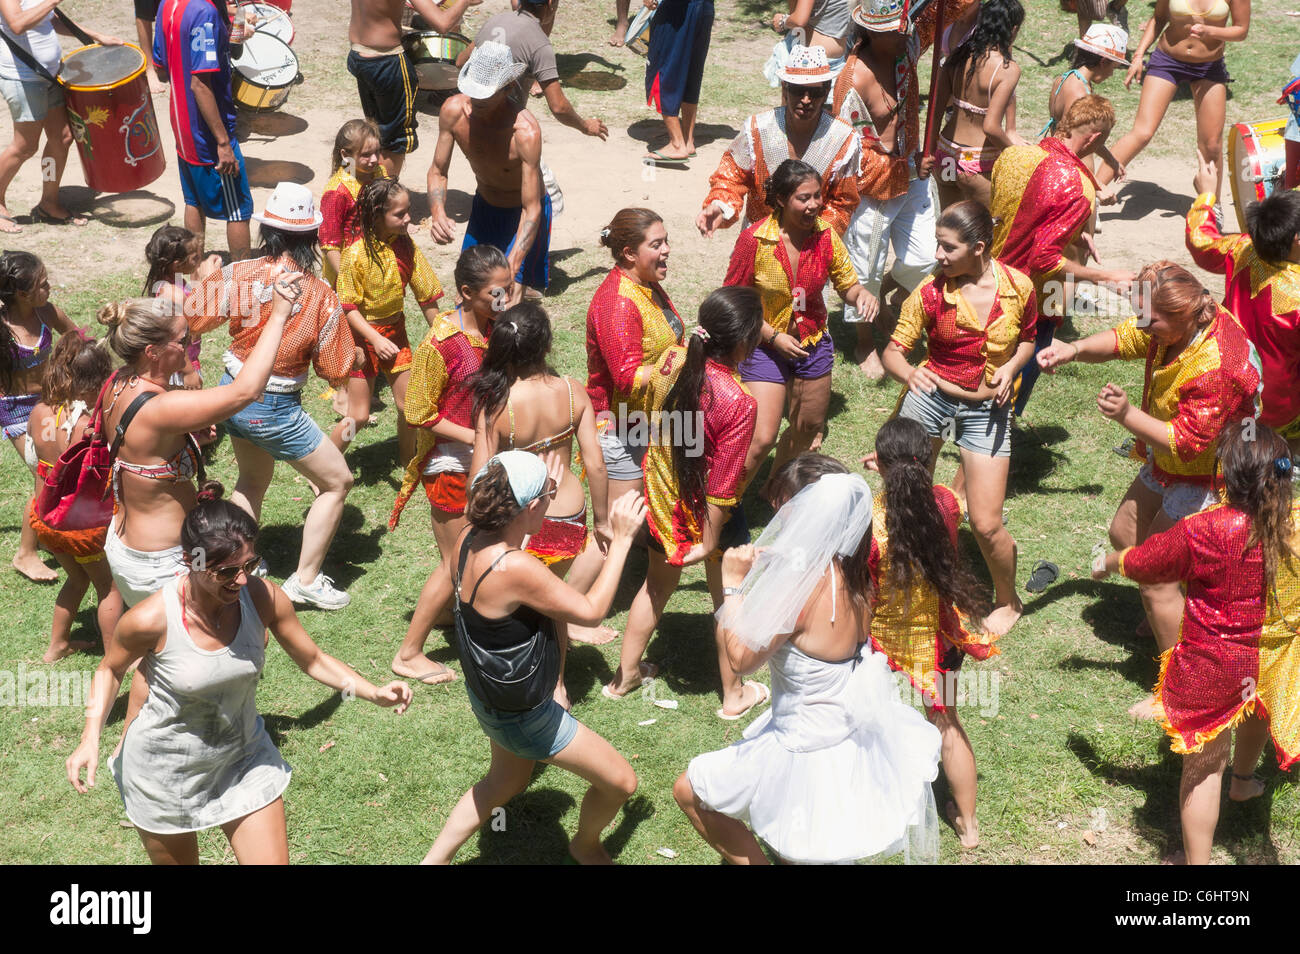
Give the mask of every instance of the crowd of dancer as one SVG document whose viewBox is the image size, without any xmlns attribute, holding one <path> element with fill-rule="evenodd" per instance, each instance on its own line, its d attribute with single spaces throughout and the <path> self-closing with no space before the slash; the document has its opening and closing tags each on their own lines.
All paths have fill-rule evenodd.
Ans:
<svg viewBox="0 0 1300 954">
<path fill-rule="evenodd" d="M 459 674 L 424 655 L 432 630 L 450 624 L 468 699 L 492 750 L 488 773 L 457 802 L 425 861 L 444 862 L 547 761 L 590 782 L 569 852 L 580 862 L 609 862 L 600 835 L 639 784 L 627 759 L 574 716 L 564 677 L 568 647 L 620 638 L 604 624 L 633 546 L 648 552 L 604 699 L 617 703 L 659 673 L 646 648 L 686 567 L 703 565 L 714 609 L 721 720 L 736 720 L 772 703 L 731 748 L 693 758 L 672 790 L 685 817 L 727 861 L 844 862 L 905 851 L 910 861 L 934 860 L 939 836 L 932 786 L 941 765 L 952 796 L 944 811 L 963 850 L 978 847 L 976 755 L 957 714 L 956 676 L 966 656 L 985 661 L 1021 617 L 1016 544 L 1003 523 L 1014 432 L 1038 376 L 1073 362 L 1146 361 L 1141 399 L 1107 383 L 1097 410 L 1129 431 L 1140 466 L 1092 569 L 1136 580 L 1161 663 L 1155 693 L 1130 711 L 1159 721 L 1185 759 L 1180 807 L 1186 861 L 1209 861 L 1225 767 L 1236 801 L 1263 793 L 1255 769 L 1270 738 L 1282 770 L 1300 759 L 1300 531 L 1291 459 L 1300 443 L 1300 194 L 1281 191 L 1247 210 L 1248 233 L 1224 235 L 1218 222 L 1224 44 L 1246 38 L 1249 0 L 1159 0 L 1138 52 L 1155 43 L 1133 132 L 1107 148 L 1116 113 L 1093 89 L 1129 57 L 1121 27 L 1083 23 L 1072 67 L 1051 86 L 1049 124 L 1037 143 L 1016 132 L 1014 40 L 1025 15 L 1018 0 L 966 0 L 940 33 L 933 5 L 912 17 L 904 0 L 864 0 L 837 19 L 834 4 L 791 3 L 801 36 L 839 43 L 781 43 L 768 70 L 783 104 L 748 118 L 713 175 L 694 226 L 707 236 L 741 222 L 726 272 L 690 320 L 669 298 L 669 224 L 650 208 L 619 209 L 598 236 L 611 268 L 587 306 L 586 368 L 572 378 L 551 368 L 552 325 L 543 304 L 550 216 L 559 193 L 524 101 L 535 77 L 553 109 L 577 119 L 545 65 L 555 0 L 509 13 L 510 25 L 479 39 L 439 117 L 438 145 L 427 178 L 435 242 L 455 239 L 445 202 L 452 149 L 465 153 L 479 185 L 449 294 L 411 236 L 411 200 L 392 121 L 357 117 L 338 129 L 323 195 L 282 182 L 263 204 L 253 258 L 206 256 L 202 231 L 166 225 L 150 239 L 143 296 L 102 307 L 100 340 L 51 303 L 47 268 L 27 251 L 0 256 L 0 367 L 5 433 L 37 477 L 14 567 L 41 579 L 40 545 L 63 567 L 45 662 L 92 648 L 72 635 L 76 611 L 93 585 L 103 652 L 81 742 L 65 765 L 78 792 L 95 783 L 103 729 L 122 682 L 135 665 L 124 730 L 110 766 L 151 861 L 195 863 L 198 830 L 221 826 L 240 862 L 287 861 L 283 796 L 290 774 L 257 716 L 255 693 L 269 629 L 301 669 L 322 684 L 404 712 L 416 684 L 453 683 Z M 314 644 L 293 605 L 344 611 L 351 599 L 323 572 L 353 479 L 347 456 L 381 373 L 392 387 L 401 486 L 387 523 L 393 529 L 419 488 L 429 502 L 437 556 L 391 667 L 398 680 L 377 687 Z M 1226 279 L 1220 295 L 1172 261 L 1109 270 L 1092 263 L 1096 214 L 1185 79 L 1196 93 L 1199 155 L 1185 242 L 1197 265 Z M 832 396 L 831 291 L 855 336 L 853 372 L 900 382 L 898 405 L 861 461 L 883 489 L 819 452 Z M 302 473 L 314 491 L 295 571 L 277 587 L 257 549 L 258 523 L 277 460 Z M 1079 282 L 1105 283 L 1132 297 L 1133 318 L 1077 341 L 1057 340 Z M 917 65 L 937 37 L 944 54 L 935 152 L 925 155 Z M 336 389 L 337 424 L 327 433 L 301 407 L 309 367 Z M 221 381 L 204 386 L 200 337 L 228 330 Z M 239 471 L 230 496 L 204 473 L 205 457 L 232 452 Z M 967 519 L 992 589 L 961 561 L 958 528 Z M 933 483 L 938 453 L 951 440 L 961 460 L 951 488 Z M 776 512 L 752 545 L 746 495 Z M 408 289 L 429 329 L 413 347 L 404 316 Z M 381 109 L 364 90 L 379 66 L 350 62 L 368 112 Z M 891 669 L 921 693 L 924 716 L 903 702 Z M 684 105 L 669 148 L 691 141 Z M 698 77 L 653 86 L 696 96 Z M 495 36 L 526 38 L 531 60 Z M 745 678 L 767 665 L 771 685 Z M 94 508 L 96 487 L 116 505 Z"/>
</svg>

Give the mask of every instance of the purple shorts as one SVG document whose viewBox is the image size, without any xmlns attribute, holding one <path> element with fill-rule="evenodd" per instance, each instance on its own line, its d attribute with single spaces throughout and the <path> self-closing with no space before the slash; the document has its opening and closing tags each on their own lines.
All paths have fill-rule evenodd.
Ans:
<svg viewBox="0 0 1300 954">
<path fill-rule="evenodd" d="M 784 384 L 792 377 L 803 379 L 816 379 L 832 373 L 834 358 L 834 347 L 831 335 L 827 328 L 817 343 L 813 345 L 806 358 L 792 361 L 765 345 L 760 345 L 748 359 L 740 364 L 739 369 L 742 381 L 753 381 L 780 384 Z"/>
<path fill-rule="evenodd" d="M 1146 68 L 1146 75 L 1160 77 L 1177 86 L 1184 82 L 1191 83 L 1202 79 L 1225 84 L 1231 81 L 1222 57 L 1217 60 L 1205 63 L 1186 63 L 1175 58 L 1158 48 L 1151 53 Z"/>
</svg>

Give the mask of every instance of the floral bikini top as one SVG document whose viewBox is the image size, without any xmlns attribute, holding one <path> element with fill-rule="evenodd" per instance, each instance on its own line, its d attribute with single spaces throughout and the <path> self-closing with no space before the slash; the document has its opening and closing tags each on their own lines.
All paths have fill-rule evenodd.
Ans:
<svg viewBox="0 0 1300 954">
<path fill-rule="evenodd" d="M 48 326 L 42 322 L 39 336 L 36 346 L 30 347 L 20 344 L 15 338 L 12 345 L 15 369 L 19 371 L 28 371 L 40 366 L 49 358 L 52 345 L 52 334 Z"/>
<path fill-rule="evenodd" d="M 150 480 L 169 481 L 175 483 L 192 481 L 203 478 L 204 470 L 200 448 L 192 434 L 187 433 L 183 444 L 176 454 L 159 464 L 142 464 L 126 461 L 117 456 L 113 458 L 112 474 L 115 499 L 122 504 L 119 475 L 122 470 Z M 106 414 L 111 411 L 125 386 L 114 389 L 113 399 L 105 410 Z M 146 400 L 156 396 L 156 392 L 149 392 Z"/>
<path fill-rule="evenodd" d="M 570 439 L 576 432 L 576 426 L 574 420 L 573 387 L 571 379 L 566 378 L 566 383 L 568 390 L 569 414 L 569 425 L 557 434 L 539 440 L 519 448 L 515 448 L 515 433 L 513 409 L 508 398 L 506 406 L 510 427 L 509 439 L 510 443 L 509 449 L 516 449 L 539 454 L 549 450 Z"/>
</svg>

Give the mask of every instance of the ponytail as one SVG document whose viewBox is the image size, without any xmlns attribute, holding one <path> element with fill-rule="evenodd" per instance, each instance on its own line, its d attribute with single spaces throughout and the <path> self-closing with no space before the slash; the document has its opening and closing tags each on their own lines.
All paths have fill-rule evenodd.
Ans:
<svg viewBox="0 0 1300 954">
<path fill-rule="evenodd" d="M 505 408 L 512 383 L 539 371 L 547 370 L 546 359 L 553 343 L 550 319 L 541 304 L 525 301 L 503 312 L 494 324 L 481 367 L 472 380 L 474 422 L 482 414 L 490 422 Z"/>
</svg>

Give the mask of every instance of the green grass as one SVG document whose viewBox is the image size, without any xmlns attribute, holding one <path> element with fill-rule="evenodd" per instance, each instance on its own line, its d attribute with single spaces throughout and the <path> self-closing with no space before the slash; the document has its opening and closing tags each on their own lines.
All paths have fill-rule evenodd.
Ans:
<svg viewBox="0 0 1300 954">
<path fill-rule="evenodd" d="M 1140 389 L 1142 368 L 1135 364 L 1068 368 L 1040 383 L 1031 406 L 1031 426 L 1017 432 L 1008 501 L 1010 530 L 1019 542 L 1022 585 L 1036 559 L 1049 559 L 1062 566 L 1061 582 L 1028 604 L 1024 620 L 1002 642 L 1003 656 L 969 667 L 998 677 L 997 711 L 962 710 L 979 765 L 982 848 L 965 856 L 945 829 L 942 861 L 1152 863 L 1180 843 L 1177 815 L 1178 759 L 1157 727 L 1129 722 L 1123 709 L 1149 689 L 1156 675 L 1153 644 L 1132 634 L 1142 614 L 1135 587 L 1122 582 L 1091 583 L 1089 557 L 1135 469 L 1110 451 L 1126 434 L 1095 412 L 1094 395 L 1107 380 Z M 340 698 L 301 673 L 274 647 L 269 653 L 258 707 L 296 776 L 286 795 L 293 862 L 414 862 L 423 855 L 455 801 L 486 769 L 489 752 L 460 686 L 416 689 L 416 703 L 404 717 Z M 665 664 L 660 694 L 680 701 L 678 711 L 656 708 L 640 697 L 614 705 L 598 695 L 617 658 L 618 646 L 572 650 L 568 678 L 577 716 L 632 760 L 642 788 L 617 821 L 610 844 L 621 861 L 666 864 L 715 860 L 671 801 L 670 787 L 691 757 L 734 741 L 744 725 L 715 719 L 717 674 L 703 575 L 689 570 L 649 648 L 649 658 Z M 352 606 L 340 613 L 303 612 L 305 627 L 322 646 L 374 681 L 383 681 L 423 580 L 439 558 L 420 501 L 413 503 L 397 533 L 383 527 L 398 484 L 391 406 L 359 438 L 349 456 L 359 477 L 325 570 L 352 594 Z M 38 863 L 140 863 L 145 858 L 104 765 L 95 791 L 80 797 L 66 783 L 62 764 L 80 737 L 81 709 L 0 707 L 1 861 Z M 505 832 L 484 831 L 461 850 L 462 862 L 559 862 L 585 785 L 565 772 L 547 768 L 507 809 Z M 705 87 L 706 121 L 731 123 L 772 100 L 755 73 L 775 38 L 751 27 L 759 4 L 721 5 Z M 1248 806 L 1224 802 L 1214 855 L 1221 862 L 1300 861 L 1300 798 L 1294 776 L 1279 776 L 1268 757 L 1268 794 Z M 1268 117 L 1300 32 L 1280 11 L 1257 9 L 1251 43 L 1228 57 L 1236 76 L 1229 119 Z M 825 451 L 850 462 L 865 452 L 896 401 L 897 385 L 869 385 L 839 362 Z M 7 571 L 1 577 L 0 670 L 39 669 L 56 588 L 31 586 Z M 579 377 L 583 372 L 582 315 L 608 260 L 587 246 L 556 265 L 563 294 L 547 302 L 556 326 L 555 366 Z M 1047 0 L 1032 0 L 1020 44 L 1027 61 L 1021 101 L 1034 129 L 1044 113 L 1050 75 L 1029 65 L 1030 52 L 1047 61 L 1068 40 L 1074 20 Z M 309 491 L 284 468 L 267 497 L 261 546 L 277 580 L 292 571 Z M 102 301 L 135 292 L 142 274 L 103 249 L 91 249 L 95 263 L 111 262 L 112 275 L 92 281 L 66 273 L 57 300 L 83 323 Z M 607 3 L 566 0 L 560 21 L 578 25 L 557 38 L 562 67 L 605 53 Z M 580 112 L 598 111 L 610 125 L 646 121 L 639 102 L 640 72 L 625 67 L 629 90 L 572 90 Z M 688 314 L 720 278 L 725 238 L 700 261 L 677 261 L 669 290 Z M 30 487 L 12 454 L 6 452 L 0 487 L 0 553 L 11 554 L 17 542 L 17 518 Z M 1152 149 L 1155 157 L 1191 150 L 1190 104 L 1176 104 Z M 615 606 L 613 623 L 621 627 L 645 561 L 634 555 Z M 207 833 L 200 840 L 205 863 L 234 860 L 221 834 Z M 319 423 L 332 422 L 319 382 L 311 383 L 305 403 Z M 1106 88 L 1121 116 L 1131 116 L 1137 99 L 1114 80 Z M 212 474 L 232 485 L 235 473 L 228 445 L 221 445 Z M 215 381 L 223 334 L 205 341 L 205 372 Z M 98 659 L 80 655 L 52 667 L 59 672 L 89 669 Z M 441 635 L 429 642 L 434 658 L 458 665 Z M 1062 332 L 1069 339 L 1105 326 L 1096 318 Z M 105 736 L 105 755 L 120 729 L 121 703 Z M 983 567 L 967 530 L 962 547 L 982 574 Z M 940 479 L 951 477 L 956 458 L 949 450 L 940 463 Z M 768 511 L 750 505 L 751 524 L 765 524 Z M 447 279 L 451 261 L 440 257 L 434 267 Z M 679 852 L 675 862 L 656 855 L 660 846 Z M 1141 4 L 1133 9 L 1134 33 L 1145 13 Z M 321 5 L 299 0 L 300 17 Z M 412 311 L 412 335 L 423 324 Z"/>
</svg>

